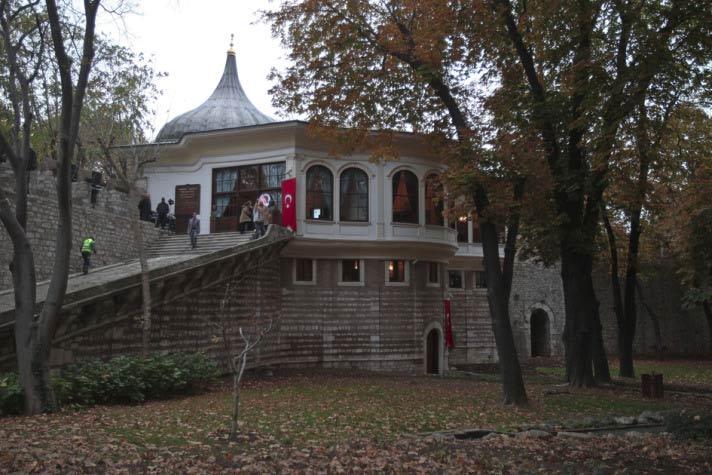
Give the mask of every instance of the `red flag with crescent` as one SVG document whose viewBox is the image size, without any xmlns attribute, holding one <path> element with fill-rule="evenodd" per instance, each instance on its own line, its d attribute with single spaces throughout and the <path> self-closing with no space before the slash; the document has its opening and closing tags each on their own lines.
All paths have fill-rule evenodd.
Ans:
<svg viewBox="0 0 712 475">
<path fill-rule="evenodd" d="M 296 232 L 297 225 L 296 220 L 296 178 L 292 178 L 281 181 L 282 201 L 282 225 L 294 232 Z"/>
<path fill-rule="evenodd" d="M 451 312 L 451 299 L 444 299 L 444 322 L 445 326 L 444 330 L 445 344 L 448 349 L 454 348 L 454 343 L 452 327 Z"/>
</svg>

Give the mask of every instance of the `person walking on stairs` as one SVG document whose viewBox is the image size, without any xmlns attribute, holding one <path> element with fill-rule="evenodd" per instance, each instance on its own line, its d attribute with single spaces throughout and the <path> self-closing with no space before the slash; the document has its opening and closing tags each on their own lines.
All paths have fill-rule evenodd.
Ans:
<svg viewBox="0 0 712 475">
<path fill-rule="evenodd" d="M 167 217 L 169 212 L 169 205 L 165 202 L 165 198 L 162 198 L 160 203 L 158 204 L 156 209 L 157 215 L 157 219 L 156 226 L 160 226 L 162 230 L 166 228 L 165 227 L 168 221 Z"/>
<path fill-rule="evenodd" d="M 249 230 L 249 226 L 251 225 L 252 221 L 252 205 L 249 200 L 242 204 L 241 211 L 239 222 L 239 229 L 241 234 L 244 234 L 245 230 Z"/>
<path fill-rule="evenodd" d="M 200 221 L 195 212 L 193 212 L 188 224 L 188 231 L 190 236 L 191 248 L 193 249 L 197 248 L 197 238 L 200 231 Z"/>
<path fill-rule="evenodd" d="M 89 269 L 91 265 L 91 254 L 96 254 L 95 239 L 91 236 L 83 240 L 81 248 L 81 255 L 83 260 L 83 264 L 82 269 L 84 275 L 88 274 Z"/>
<path fill-rule="evenodd" d="M 264 222 L 265 218 L 266 208 L 259 199 L 258 199 L 253 208 L 253 220 L 255 228 L 255 232 L 254 237 L 255 239 L 259 238 L 265 234 L 265 226 Z"/>
</svg>

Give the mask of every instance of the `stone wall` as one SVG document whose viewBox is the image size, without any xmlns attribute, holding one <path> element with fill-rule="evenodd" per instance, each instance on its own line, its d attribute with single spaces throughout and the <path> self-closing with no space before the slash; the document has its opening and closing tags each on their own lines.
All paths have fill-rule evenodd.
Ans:
<svg viewBox="0 0 712 475">
<path fill-rule="evenodd" d="M 683 354 L 701 354 L 709 351 L 709 332 L 705 318 L 701 309 L 688 310 L 682 307 L 683 290 L 672 266 L 661 263 L 643 279 L 643 293 L 647 302 L 659 317 L 663 349 L 664 353 Z M 617 327 L 609 275 L 605 269 L 600 269 L 595 272 L 594 277 L 597 297 L 600 303 L 601 318 L 604 331 L 604 341 L 608 354 L 617 354 Z M 638 298 L 637 301 L 637 323 L 634 347 L 635 353 L 655 353 L 655 335 L 652 321 Z"/>
<path fill-rule="evenodd" d="M 80 246 L 83 238 L 92 234 L 97 242 L 97 253 L 91 261 L 95 267 L 126 261 L 137 257 L 132 238 L 129 217 L 138 211 L 129 206 L 126 193 L 114 190 L 102 190 L 98 193 L 96 205 L 90 204 L 90 185 L 86 181 L 72 182 L 73 226 L 73 240 L 71 265 L 70 272 L 81 272 Z M 31 172 L 30 191 L 28 205 L 28 232 L 33 250 L 38 282 L 49 278 L 54 261 L 55 243 L 54 237 L 57 231 L 58 215 L 56 196 L 55 179 L 50 172 Z M 12 287 L 12 278 L 9 268 L 13 253 L 11 241 L 4 227 L 0 226 L 0 290 Z M 0 186 L 10 194 L 11 201 L 14 201 L 14 178 L 5 163 L 0 168 Z M 141 223 L 147 244 L 158 238 L 159 232 L 151 223 Z"/>
<path fill-rule="evenodd" d="M 365 282 L 363 286 L 340 286 L 337 282 L 338 260 L 317 260 L 316 285 L 295 285 L 292 281 L 292 264 L 290 259 L 282 267 L 282 337 L 289 350 L 293 362 L 330 367 L 358 367 L 376 370 L 404 369 L 417 371 L 423 368 L 425 353 L 425 333 L 428 328 L 442 329 L 444 288 L 426 286 L 427 262 L 411 263 L 409 284 L 405 286 L 390 286 L 385 284 L 385 263 L 381 260 L 365 260 Z M 455 345 L 447 357 L 450 364 L 486 361 L 496 358 L 487 310 L 485 290 L 472 290 L 473 280 L 468 272 L 468 290 L 451 289 L 453 330 Z M 444 269 L 441 265 L 440 271 L 443 282 Z"/>
<path fill-rule="evenodd" d="M 232 281 L 219 284 L 182 297 L 153 309 L 152 316 L 151 351 L 202 351 L 226 368 L 228 352 L 221 328 L 225 327 L 229 348 L 238 349 L 242 346 L 238 331 L 242 326 L 247 334 L 253 334 L 255 330 L 270 321 L 274 321 L 274 328 L 257 351 L 250 356 L 250 366 L 271 363 L 278 358 L 280 350 L 280 314 L 279 263 L 275 260 L 272 264 L 250 273 L 249 279 L 239 283 Z M 104 316 L 99 308 L 94 312 L 89 312 L 59 328 L 52 352 L 52 365 L 57 366 L 92 357 L 107 358 L 123 355 L 140 354 L 141 350 L 142 333 L 139 315 L 112 321 Z"/>
<path fill-rule="evenodd" d="M 549 339 L 552 355 L 563 355 L 564 351 L 562 338 L 565 322 L 565 311 L 559 264 L 547 267 L 533 261 L 523 261 L 517 260 L 515 264 L 509 309 L 517 351 L 521 361 L 531 356 L 531 329 L 530 325 L 532 313 L 536 310 L 543 310 L 547 315 L 548 319 Z"/>
<path fill-rule="evenodd" d="M 425 369 L 426 331 L 437 328 L 442 346 L 443 298 L 448 293 L 452 301 L 452 317 L 455 346 L 449 353 L 445 352 L 441 368 L 450 365 L 496 362 L 497 358 L 488 310 L 485 289 L 474 289 L 474 272 L 466 272 L 466 289 L 451 289 L 426 285 L 427 265 L 423 262 L 412 264 L 409 286 L 385 286 L 384 260 L 365 260 L 365 282 L 363 286 L 342 286 L 337 283 L 338 260 L 317 260 L 315 285 L 298 285 L 293 282 L 293 259 L 282 259 L 253 272 L 242 282 L 225 282 L 193 292 L 153 310 L 151 344 L 153 350 L 203 351 L 224 365 L 226 353 L 220 329 L 213 324 L 219 314 L 228 316 L 227 334 L 233 348 L 239 347 L 238 327 L 251 331 L 273 320 L 275 327 L 252 358 L 250 366 L 269 365 L 288 367 L 314 366 L 336 368 L 358 367 L 363 369 L 421 371 Z M 83 312 L 64 322 L 58 332 L 52 354 L 52 365 L 57 366 L 92 357 L 106 358 L 140 352 L 141 328 L 138 316 L 111 320 L 98 305 L 90 311 Z M 441 282 L 445 268 L 441 265 Z"/>
</svg>

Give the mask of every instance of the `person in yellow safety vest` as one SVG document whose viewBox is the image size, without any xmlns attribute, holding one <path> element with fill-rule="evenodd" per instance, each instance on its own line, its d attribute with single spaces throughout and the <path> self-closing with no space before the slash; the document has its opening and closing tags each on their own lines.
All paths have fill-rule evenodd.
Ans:
<svg viewBox="0 0 712 475">
<path fill-rule="evenodd" d="M 88 274 L 89 269 L 91 265 L 91 257 L 92 253 L 96 254 L 95 242 L 94 238 L 91 236 L 83 240 L 81 248 L 81 253 L 83 261 L 83 265 L 82 270 L 84 275 Z"/>
</svg>

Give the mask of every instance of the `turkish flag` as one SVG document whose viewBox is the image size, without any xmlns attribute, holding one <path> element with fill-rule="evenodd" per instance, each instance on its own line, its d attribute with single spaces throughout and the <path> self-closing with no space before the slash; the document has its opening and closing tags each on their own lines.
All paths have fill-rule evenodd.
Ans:
<svg viewBox="0 0 712 475">
<path fill-rule="evenodd" d="M 282 225 L 295 233 L 297 226 L 296 221 L 296 178 L 292 178 L 281 181 L 282 201 Z"/>
<path fill-rule="evenodd" d="M 445 324 L 444 333 L 446 348 L 450 349 L 454 347 L 454 343 L 452 327 L 451 314 L 451 299 L 444 299 L 444 316 Z"/>
</svg>

